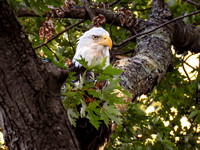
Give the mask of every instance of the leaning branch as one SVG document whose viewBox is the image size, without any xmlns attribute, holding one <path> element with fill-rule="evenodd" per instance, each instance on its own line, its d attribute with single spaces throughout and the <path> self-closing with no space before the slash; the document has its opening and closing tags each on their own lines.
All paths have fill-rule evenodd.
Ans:
<svg viewBox="0 0 200 150">
<path fill-rule="evenodd" d="M 135 30 L 139 30 L 144 27 L 139 27 L 137 26 L 137 29 L 133 29 L 135 28 L 135 25 L 129 26 L 125 25 L 127 24 L 122 25 L 121 22 L 121 18 L 119 14 L 109 10 L 103 9 L 94 8 L 90 7 L 91 12 L 94 12 L 96 16 L 100 14 L 104 16 L 106 20 L 106 23 L 110 24 L 124 28 L 128 30 L 132 33 L 135 33 Z M 81 19 L 89 19 L 87 9 L 86 11 L 85 7 L 80 6 L 76 6 L 76 7 L 71 8 L 69 12 L 64 12 L 64 14 L 63 18 Z M 18 17 L 39 17 L 39 16 L 36 12 L 26 10 L 28 11 L 19 11 L 18 13 Z M 139 19 L 138 20 L 138 24 L 136 25 L 145 24 L 147 24 L 147 22 L 143 20 Z M 52 12 L 48 12 L 42 15 L 44 17 L 48 16 L 46 15 Z M 60 17 L 56 15 L 58 14 L 54 14 L 55 17 Z M 116 19 L 113 19 L 114 18 Z"/>
<path fill-rule="evenodd" d="M 120 0 L 115 0 L 115 1 L 110 3 L 109 6 L 110 7 L 111 7 L 120 2 Z"/>
<path fill-rule="evenodd" d="M 45 43 L 43 43 L 38 46 L 33 49 L 36 49 L 41 48 L 43 46 L 48 44 L 46 43 L 48 43 L 53 40 L 55 39 L 64 33 L 76 26 L 84 22 L 85 20 L 84 19 L 70 26 L 63 30 L 59 33 L 55 35 L 51 38 Z"/>
<path fill-rule="evenodd" d="M 141 32 L 145 27 L 145 25 L 149 27 L 148 22 L 140 19 L 138 19 L 138 23 L 136 28 L 134 25 L 129 27 L 125 25 L 122 26 L 121 24 L 120 17 L 117 13 L 104 9 L 91 8 L 93 12 L 95 12 L 96 15 L 102 14 L 105 18 L 106 19 L 106 23 L 121 27 L 122 27 L 128 30 L 132 33 L 134 34 L 133 36 L 118 44 L 117 44 L 113 46 L 118 47 L 125 45 L 132 40 L 142 35 L 150 33 L 164 26 L 173 22 L 179 25 L 175 25 L 177 27 L 182 26 L 181 29 L 184 29 L 184 28 L 188 26 L 184 24 L 180 24 L 178 23 L 182 21 L 176 22 L 176 21 L 189 16 L 194 15 L 200 12 L 199 10 L 189 14 L 182 16 L 178 17 L 167 22 L 158 26 L 151 30 L 141 33 L 135 35 L 135 34 L 135 30 L 137 32 Z M 85 8 L 80 6 L 75 7 L 71 8 L 69 12 L 65 12 L 64 14 L 64 18 L 83 19 L 89 19 Z M 179 49 L 183 49 L 182 51 L 186 51 L 188 50 L 188 46 L 185 46 L 182 44 L 183 43 L 185 43 L 186 38 L 182 38 L 182 43 L 180 41 L 176 41 L 177 38 L 173 39 L 172 42 L 174 46 L 175 46 L 177 50 Z M 186 34 L 183 30 L 183 32 L 178 32 L 175 34 L 173 34 L 177 37 L 177 35 L 180 39 L 183 35 L 187 35 L 191 32 L 197 36 L 194 37 L 197 37 L 195 41 L 195 43 L 200 43 L 198 41 L 200 38 L 198 38 L 198 32 L 192 32 L 192 30 L 194 30 L 194 27 L 190 27 L 189 26 Z M 195 52 L 196 54 L 199 50 L 195 47 L 198 47 L 200 44 L 196 45 L 193 43 L 191 41 L 194 41 L 194 38 L 190 40 L 190 45 L 189 48 L 192 46 L 194 46 L 190 50 Z M 31 16 L 35 15 L 32 13 L 34 13 L 32 10 L 31 14 L 29 13 L 30 17 Z M 176 45 L 183 45 L 181 48 L 178 46 Z M 198 28 L 195 27 L 195 30 L 199 31 L 198 30 Z M 26 15 L 25 11 L 24 13 L 23 11 L 23 15 Z M 21 15 L 19 12 L 19 16 L 22 16 L 22 12 Z M 58 17 L 56 14 L 55 15 L 55 17 Z M 186 47 L 186 49 L 184 49 L 182 48 Z M 45 16 L 45 15 L 46 14 L 42 15 Z M 179 30 L 177 29 L 176 29 L 177 31 Z M 42 47 L 44 45 L 43 43 Z M 189 29 L 190 28 L 191 28 L 193 29 Z"/>
<path fill-rule="evenodd" d="M 192 13 L 178 17 L 173 19 L 169 21 L 164 23 L 165 24 L 162 24 L 151 30 L 141 33 L 138 34 L 130 37 L 125 40 L 122 42 L 121 43 L 113 45 L 116 47 L 122 47 L 120 46 L 125 45 L 129 42 L 137 37 L 150 33 L 162 27 L 174 22 L 182 19 L 186 17 L 187 17 L 200 13 L 200 10 L 199 10 L 197 11 L 196 11 Z"/>
<path fill-rule="evenodd" d="M 185 1 L 196 6 L 198 7 L 196 8 L 200 8 L 200 4 L 197 3 L 191 0 L 182 0 Z"/>
</svg>

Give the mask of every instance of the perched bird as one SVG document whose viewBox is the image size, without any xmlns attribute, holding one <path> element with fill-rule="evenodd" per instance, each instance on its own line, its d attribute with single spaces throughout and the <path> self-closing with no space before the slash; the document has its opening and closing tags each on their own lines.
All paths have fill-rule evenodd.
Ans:
<svg viewBox="0 0 200 150">
<path fill-rule="evenodd" d="M 106 63 L 104 68 L 110 65 L 110 57 L 109 48 L 111 51 L 112 45 L 112 41 L 107 31 L 100 27 L 93 27 L 93 28 L 84 33 L 79 39 L 77 43 L 77 46 L 76 51 L 71 64 L 70 67 L 72 71 L 76 72 L 76 76 L 81 74 L 81 76 L 83 72 L 84 74 L 85 68 L 76 60 L 80 60 L 82 56 L 88 63 L 88 66 L 90 66 L 95 59 L 95 61 L 96 64 L 100 64 L 102 59 L 102 58 L 106 58 Z"/>
<path fill-rule="evenodd" d="M 101 63 L 102 58 L 106 58 L 106 62 L 104 68 L 110 65 L 110 57 L 109 48 L 111 51 L 112 45 L 112 41 L 107 31 L 100 27 L 93 27 L 93 28 L 84 33 L 79 39 L 77 43 L 77 46 L 75 54 L 72 61 L 71 65 L 69 66 L 71 71 L 76 72 L 76 79 L 78 80 L 80 79 L 80 75 L 82 76 L 86 69 L 86 68 L 81 65 L 77 60 L 81 59 L 81 57 L 85 59 L 86 63 L 87 61 L 89 67 L 94 61 L 97 65 Z M 106 126 L 104 122 L 102 120 L 102 123 L 98 130 L 91 124 L 87 118 L 83 118 L 79 117 L 76 121 L 76 127 L 74 127 L 74 131 L 79 142 L 82 150 L 97 150 L 101 146 L 104 144 L 105 140 L 109 140 L 109 137 L 111 133 L 111 128 Z M 86 73 L 86 78 L 91 75 L 89 71 Z M 91 96 L 87 93 L 84 93 L 89 97 Z M 87 75 L 88 72 L 89 75 Z"/>
</svg>

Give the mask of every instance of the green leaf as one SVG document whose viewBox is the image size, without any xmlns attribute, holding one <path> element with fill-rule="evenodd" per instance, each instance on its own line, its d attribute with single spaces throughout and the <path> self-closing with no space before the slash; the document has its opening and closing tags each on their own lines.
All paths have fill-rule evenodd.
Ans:
<svg viewBox="0 0 200 150">
<path fill-rule="evenodd" d="M 116 122 L 117 124 L 121 124 L 122 122 L 122 120 L 120 116 L 121 114 L 117 107 L 114 105 L 108 105 L 107 101 L 106 104 L 105 102 L 102 109 L 101 110 L 102 114 L 101 118 L 102 117 L 106 125 L 109 123 L 109 118 Z"/>
<path fill-rule="evenodd" d="M 76 122 L 75 122 L 78 117 L 79 117 L 77 113 L 72 109 L 68 109 L 68 112 L 67 110 L 69 120 L 72 125 L 76 126 Z"/>
<path fill-rule="evenodd" d="M 122 124 L 122 118 L 120 117 L 118 117 L 114 115 L 109 115 L 109 119 L 110 117 L 114 122 L 118 124 Z"/>
<path fill-rule="evenodd" d="M 108 111 L 108 114 L 112 114 L 117 116 L 122 114 L 120 112 L 118 109 L 115 105 L 108 105 L 106 102 L 103 106 L 103 108 L 104 108 L 107 113 Z"/>
<path fill-rule="evenodd" d="M 193 119 L 192 118 L 200 113 L 200 110 L 195 110 L 191 112 L 188 117 L 189 119 Z"/>
<path fill-rule="evenodd" d="M 99 103 L 102 101 L 93 101 L 95 102 L 90 102 L 87 108 L 87 111 L 90 110 L 96 113 L 96 115 L 100 116 L 100 108 Z"/>
<path fill-rule="evenodd" d="M 108 114 L 105 109 L 101 108 L 101 119 L 103 120 L 107 127 L 108 127 L 110 120 Z"/>
<path fill-rule="evenodd" d="M 88 63 L 81 55 L 81 59 L 77 60 L 79 63 L 87 69 L 90 67 L 88 67 Z"/>
<path fill-rule="evenodd" d="M 102 96 L 101 91 L 94 89 L 89 89 L 85 91 L 89 92 L 88 93 L 88 94 L 93 96 L 93 97 L 102 99 L 101 96 L 101 94 Z"/>
<path fill-rule="evenodd" d="M 26 5 L 26 6 L 30 7 L 30 4 L 28 0 L 24 0 L 24 1 Z"/>
<path fill-rule="evenodd" d="M 121 73 L 125 71 L 115 68 L 113 68 L 112 65 L 110 65 L 104 69 L 103 72 L 104 74 L 109 75 L 115 76 L 113 75 L 119 75 Z"/>
<path fill-rule="evenodd" d="M 85 117 L 86 116 L 86 112 L 87 106 L 85 102 L 86 101 L 81 101 L 81 105 L 82 104 L 80 113 L 81 117 Z"/>
<path fill-rule="evenodd" d="M 88 114 L 88 118 L 91 124 L 98 130 L 98 129 L 100 126 L 100 121 L 99 121 L 101 118 L 99 116 L 95 115 L 93 111 L 89 109 L 87 110 Z"/>
</svg>

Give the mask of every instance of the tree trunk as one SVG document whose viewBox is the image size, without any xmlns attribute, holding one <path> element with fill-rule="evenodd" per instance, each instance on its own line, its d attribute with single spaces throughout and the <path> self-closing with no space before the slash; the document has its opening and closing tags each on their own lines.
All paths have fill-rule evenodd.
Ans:
<svg viewBox="0 0 200 150">
<path fill-rule="evenodd" d="M 20 24 L 5 0 L 0 0 L 0 88 L 0 119 L 4 134 L 6 144 L 9 149 L 36 149 L 40 150 L 59 149 L 80 149 L 77 139 L 67 117 L 67 113 L 61 102 L 60 95 L 61 86 L 67 76 L 67 72 L 63 69 L 59 68 L 52 64 L 44 63 L 38 58 L 22 30 Z M 121 80 L 120 84 L 127 89 L 136 97 L 146 93 L 152 89 L 164 76 L 167 71 L 173 64 L 173 59 L 171 51 L 171 44 L 174 44 L 176 49 L 181 51 L 190 49 L 195 52 L 199 52 L 200 39 L 198 32 L 193 32 L 193 26 L 186 26 L 184 23 L 176 22 L 148 34 L 145 34 L 137 38 L 136 53 L 131 59 L 120 60 L 119 67 L 126 71 L 120 75 Z M 134 27 L 123 27 L 133 32 L 146 32 L 169 20 L 171 16 L 170 12 L 164 4 L 164 0 L 153 0 L 152 7 L 153 12 L 150 17 L 149 21 L 142 21 L 138 23 L 138 27 L 135 31 Z M 92 9 L 96 15 L 100 13 L 104 15 L 108 23 L 121 26 L 120 19 L 116 13 L 101 9 Z M 65 17 L 80 18 L 88 18 L 87 11 L 82 7 L 71 9 L 69 13 L 65 13 Z M 98 137 L 93 139 L 96 144 L 102 143 L 102 137 Z M 76 130 L 76 136 L 85 132 Z M 105 133 L 106 129 L 101 131 Z M 196 27 L 195 31 L 199 31 Z M 101 142 L 97 141 L 101 138 Z M 85 136 L 83 135 L 79 140 Z M 94 145 L 90 143 L 91 147 Z M 95 149 L 99 147 L 97 145 Z"/>
<path fill-rule="evenodd" d="M 1 55 L 0 64 L 0 115 L 5 141 L 8 148 L 13 150 L 22 149 L 36 149 L 40 150 L 61 149 L 74 149 L 72 150 L 80 149 L 74 133 L 67 117 L 67 113 L 61 102 L 61 96 L 60 92 L 61 86 L 67 74 L 61 69 L 51 64 L 44 64 L 36 55 L 25 35 L 22 31 L 21 27 L 14 14 L 5 0 L 0 0 L 0 57 Z"/>
</svg>

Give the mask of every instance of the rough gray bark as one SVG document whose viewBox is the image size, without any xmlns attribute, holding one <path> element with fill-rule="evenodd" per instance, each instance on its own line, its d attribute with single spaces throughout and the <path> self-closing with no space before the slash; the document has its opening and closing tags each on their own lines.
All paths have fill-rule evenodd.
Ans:
<svg viewBox="0 0 200 150">
<path fill-rule="evenodd" d="M 141 36 L 137 38 L 136 55 L 130 59 L 121 60 L 119 61 L 124 63 L 124 65 L 122 65 L 121 69 L 125 70 L 125 72 L 120 75 L 121 81 L 120 80 L 120 85 L 124 87 L 126 89 L 133 94 L 134 97 L 139 96 L 148 92 L 162 79 L 170 66 L 172 66 L 173 62 L 173 57 L 171 51 L 171 47 L 170 42 L 171 42 L 169 33 L 166 28 L 161 28 L 163 29 L 160 29 L 155 32 L 145 35 Z M 148 27 L 145 31 L 149 29 L 152 29 Z M 119 65 L 121 65 L 120 62 Z"/>
<path fill-rule="evenodd" d="M 172 43 L 173 44 L 176 51 L 178 51 L 178 53 L 183 53 L 188 50 L 189 50 L 194 53 L 199 53 L 200 51 L 200 28 L 196 27 L 192 25 L 186 25 L 183 21 L 179 21 L 175 23 L 174 24 L 174 32 L 173 36 Z"/>
<path fill-rule="evenodd" d="M 129 59 L 125 59 L 118 62 L 119 68 L 120 68 L 126 71 L 120 75 L 121 80 L 119 85 L 121 85 L 130 92 L 132 93 L 135 98 L 140 95 L 148 93 L 164 76 L 169 68 L 173 66 L 173 58 L 171 50 L 171 45 L 173 44 L 176 50 L 180 53 L 182 53 L 189 50 L 195 53 L 198 53 L 200 49 L 200 29 L 191 25 L 187 25 L 182 21 L 177 21 L 148 34 L 143 35 L 137 38 L 135 52 L 136 50 L 135 56 Z M 162 24 L 172 18 L 172 14 L 168 7 L 163 0 L 153 0 L 152 5 L 152 12 L 150 16 L 149 20 L 152 24 L 152 26 L 145 29 L 144 32 L 148 32 L 150 30 L 154 28 L 159 24 Z M 120 64 L 121 61 L 124 64 Z"/>
<path fill-rule="evenodd" d="M 138 21 L 137 25 L 127 26 L 126 24 L 122 25 L 120 19 L 121 21 L 121 18 L 119 14 L 112 11 L 106 10 L 107 9 L 102 9 L 90 7 L 90 10 L 96 15 L 102 14 L 105 18 L 106 19 L 106 23 L 111 24 L 118 26 L 119 26 L 128 30 L 133 33 L 135 33 L 135 31 L 139 31 L 138 32 L 148 25 L 149 25 L 149 22 L 147 22 L 141 19 L 138 19 Z M 64 12 L 64 18 L 84 19 L 91 19 L 88 14 L 85 8 L 81 6 L 75 6 L 77 7 L 72 7 L 69 12 L 63 11 L 65 10 L 59 10 Z M 27 9 L 22 9 L 17 12 L 18 13 L 18 17 L 39 17 L 35 11 L 31 11 Z M 59 17 L 56 13 L 55 11 L 51 11 L 54 13 L 55 17 Z M 43 13 L 43 17 L 46 17 L 48 13 L 44 14 Z"/>
<path fill-rule="evenodd" d="M 135 56 L 129 59 L 125 59 L 118 62 L 118 67 L 126 71 L 120 75 L 121 80 L 119 84 L 130 92 L 135 97 L 139 96 L 148 92 L 163 78 L 167 71 L 169 67 L 173 65 L 173 56 L 171 50 L 171 44 L 173 32 L 172 27 L 168 26 L 165 26 L 151 33 L 143 35 L 137 38 L 135 52 L 136 50 Z M 170 12 L 166 7 L 164 10 L 164 3 L 158 0 L 154 0 L 152 6 L 152 13 L 149 20 L 152 22 L 152 26 L 145 29 L 144 32 L 146 32 L 156 27 L 158 23 L 162 23 L 170 18 Z M 163 11 L 168 11 L 167 15 L 166 17 L 166 12 Z M 120 64 L 123 63 L 124 65 Z"/>
<path fill-rule="evenodd" d="M 74 133 L 68 120 L 66 111 L 62 104 L 60 97 L 61 97 L 60 90 L 63 82 L 66 77 L 67 73 L 61 69 L 51 64 L 44 64 L 36 55 L 21 28 L 21 27 L 14 14 L 5 0 L 0 0 L 0 58 L 0 116 L 4 134 L 5 141 L 8 148 L 12 150 L 29 149 L 47 150 L 54 149 L 74 149 L 72 150 L 80 149 Z"/>
<path fill-rule="evenodd" d="M 63 70 L 51 64 L 44 64 L 37 57 L 26 37 L 22 31 L 20 26 L 5 0 L 0 0 L 0 75 L 0 119 L 3 126 L 6 144 L 11 149 L 79 149 L 78 143 L 69 123 L 66 112 L 60 100 L 60 89 L 67 73 Z M 148 92 L 163 78 L 169 67 L 173 65 L 173 59 L 171 51 L 171 44 L 174 44 L 177 50 L 185 48 L 187 51 L 190 47 L 194 52 L 199 52 L 199 45 L 200 41 L 199 34 L 193 31 L 194 27 L 189 26 L 179 22 L 177 22 L 161 28 L 149 34 L 143 35 L 137 38 L 136 54 L 130 59 L 121 60 L 120 67 L 126 71 L 120 76 L 121 80 L 120 84 L 130 91 L 135 97 Z M 169 20 L 171 16 L 170 12 L 164 4 L 164 0 L 153 0 L 152 13 L 148 22 L 144 21 L 139 22 L 137 31 L 145 32 Z M 103 9 L 92 9 L 95 13 L 104 15 L 108 23 L 121 26 L 120 19 L 116 13 Z M 82 7 L 78 7 L 70 10 L 70 12 L 65 12 L 65 18 L 78 18 L 76 19 L 88 18 L 86 10 Z M 134 33 L 133 27 L 124 27 Z M 196 27 L 195 30 L 200 31 Z"/>
<path fill-rule="evenodd" d="M 173 26 L 173 38 L 171 39 L 172 43 L 171 43 L 179 53 L 182 53 L 186 51 L 190 51 L 194 53 L 198 53 L 200 51 L 199 46 L 200 48 L 200 30 L 197 26 L 189 25 L 186 24 L 181 20 L 171 23 L 171 26 Z M 89 8 L 97 15 L 101 14 L 105 17 L 106 21 L 106 23 L 114 25 L 119 26 L 129 30 L 133 34 L 141 32 L 143 29 L 149 26 L 152 26 L 152 22 L 139 19 L 137 24 L 138 25 L 134 24 L 131 26 L 126 26 L 126 24 L 125 23 L 122 27 L 121 22 L 120 19 L 121 19 L 119 14 L 112 11 L 106 10 L 107 9 Z M 81 6 L 78 6 L 71 8 L 69 12 L 64 12 L 64 18 L 68 18 L 81 19 L 85 18 L 86 19 L 90 19 L 85 8 Z M 18 16 L 20 17 L 29 16 L 39 16 L 33 11 L 28 11 L 27 9 L 23 9 L 18 11 Z M 166 11 L 160 10 L 164 12 L 163 14 L 164 16 L 162 17 L 169 17 L 170 13 L 169 10 Z M 54 13 L 56 17 L 56 13 L 54 11 Z M 46 15 L 47 14 L 42 15 L 45 17 Z M 161 24 L 165 22 L 163 22 L 158 23 Z M 156 25 L 153 26 L 156 27 Z"/>
</svg>

